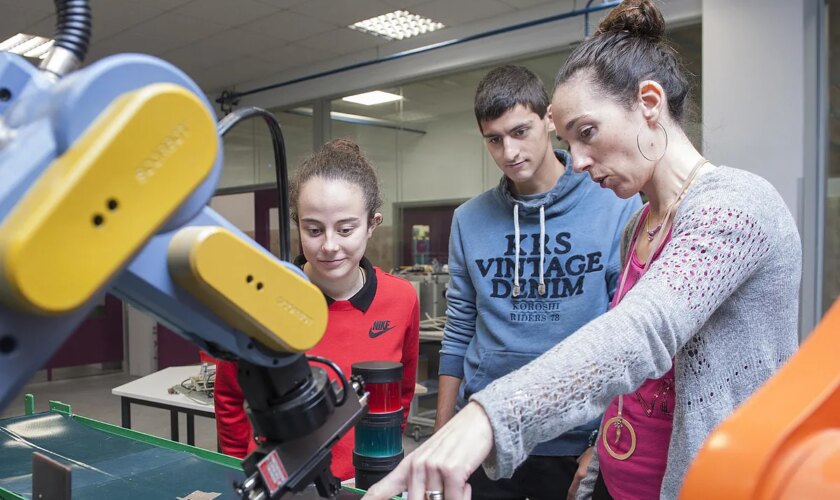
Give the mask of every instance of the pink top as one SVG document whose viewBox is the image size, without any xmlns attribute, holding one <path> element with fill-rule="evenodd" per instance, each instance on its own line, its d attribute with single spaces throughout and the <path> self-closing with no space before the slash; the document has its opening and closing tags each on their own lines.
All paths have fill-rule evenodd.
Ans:
<svg viewBox="0 0 840 500">
<path fill-rule="evenodd" d="M 619 460 L 610 455 L 603 442 L 605 436 L 614 454 L 621 455 L 629 451 L 631 444 L 631 434 L 627 427 L 623 427 L 618 435 L 615 425 L 603 426 L 618 413 L 618 397 L 607 407 L 597 443 L 600 468 L 606 486 L 611 496 L 617 500 L 646 500 L 659 498 L 662 480 L 665 470 L 672 427 L 675 397 L 674 366 L 661 379 L 647 379 L 635 393 L 624 395 L 622 417 L 634 428 L 636 439 L 635 451 L 626 460 Z M 617 290 L 610 307 L 615 307 L 623 297 L 639 280 L 644 273 L 644 263 L 639 261 L 635 253 L 635 243 L 647 217 L 649 207 L 645 206 L 630 246 L 630 257 L 627 261 L 629 268 L 624 286 Z M 671 237 L 670 229 L 651 260 L 656 260 Z"/>
</svg>

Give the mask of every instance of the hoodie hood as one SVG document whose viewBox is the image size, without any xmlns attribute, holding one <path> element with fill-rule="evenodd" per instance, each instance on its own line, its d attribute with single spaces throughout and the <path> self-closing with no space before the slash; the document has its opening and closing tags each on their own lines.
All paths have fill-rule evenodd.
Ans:
<svg viewBox="0 0 840 500">
<path fill-rule="evenodd" d="M 578 185 L 589 180 L 589 175 L 585 173 L 575 173 L 571 167 L 572 161 L 570 154 L 566 150 L 554 149 L 555 156 L 566 168 L 553 188 L 547 192 L 536 195 L 522 196 L 517 197 L 511 190 L 511 182 L 506 176 L 502 177 L 495 191 L 498 200 L 508 206 L 512 211 L 514 206 L 518 206 L 519 212 L 524 215 L 528 215 L 539 212 L 541 206 L 549 216 L 557 215 L 568 212 L 583 196 L 588 189 L 576 189 Z"/>
</svg>

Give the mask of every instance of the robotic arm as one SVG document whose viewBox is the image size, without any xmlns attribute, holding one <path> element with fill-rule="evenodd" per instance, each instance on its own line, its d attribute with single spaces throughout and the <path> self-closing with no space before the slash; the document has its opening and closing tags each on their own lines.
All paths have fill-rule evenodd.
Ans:
<svg viewBox="0 0 840 500">
<path fill-rule="evenodd" d="M 56 1 L 60 18 L 56 44 L 43 69 L 34 68 L 20 56 L 0 52 L 0 381 L 1 408 L 50 357 L 108 291 L 153 314 L 189 340 L 216 356 L 240 360 L 240 380 L 256 434 L 267 439 L 243 464 L 248 478 L 236 489 L 243 498 L 277 498 L 315 482 L 322 497 L 334 495 L 339 485 L 329 472 L 330 446 L 365 414 L 367 401 L 359 385 L 347 386 L 338 397 L 323 369 L 310 367 L 303 353 L 317 343 L 325 330 L 328 311 L 322 294 L 296 267 L 273 256 L 207 206 L 222 171 L 222 148 L 211 106 L 197 86 L 180 70 L 156 58 L 135 54 L 116 54 L 79 71 L 70 71 L 83 60 L 90 32 L 90 15 L 86 0 Z"/>
</svg>

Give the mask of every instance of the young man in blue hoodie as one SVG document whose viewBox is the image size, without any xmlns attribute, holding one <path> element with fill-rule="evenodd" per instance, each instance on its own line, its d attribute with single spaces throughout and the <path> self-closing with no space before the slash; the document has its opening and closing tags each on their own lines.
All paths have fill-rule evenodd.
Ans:
<svg viewBox="0 0 840 500">
<path fill-rule="evenodd" d="M 502 66 L 491 71 L 479 82 L 475 98 L 475 114 L 488 150 L 503 174 L 498 186 L 466 202 L 454 212 L 449 249 L 449 282 L 447 318 L 441 352 L 437 419 L 435 429 L 440 428 L 477 392 L 496 379 L 528 363 L 607 310 L 620 274 L 619 239 L 626 222 L 641 205 L 638 197 L 623 200 L 590 180 L 588 173 L 574 173 L 568 152 L 553 149 L 549 135 L 554 131 L 546 92 L 540 78 L 522 66 Z M 491 481 L 480 467 L 470 479 L 473 499 L 553 499 L 565 497 L 574 481 L 580 457 L 584 470 L 599 422 L 595 421 L 539 445 L 509 480 Z"/>
</svg>

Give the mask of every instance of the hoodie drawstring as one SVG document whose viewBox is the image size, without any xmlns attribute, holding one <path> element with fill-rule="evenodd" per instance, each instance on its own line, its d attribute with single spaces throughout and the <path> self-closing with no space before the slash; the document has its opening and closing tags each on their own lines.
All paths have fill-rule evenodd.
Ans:
<svg viewBox="0 0 840 500">
<path fill-rule="evenodd" d="M 519 205 L 514 203 L 514 214 L 515 244 L 514 267 L 514 285 L 512 293 L 512 297 L 518 297 L 521 293 L 519 278 L 520 235 L 519 214 Z M 544 277 L 545 243 L 545 213 L 544 206 L 540 206 L 540 236 L 539 243 L 540 249 L 539 278 L 538 292 L 541 297 L 546 294 L 546 287 Z"/>
<path fill-rule="evenodd" d="M 539 276 L 539 283 L 538 292 L 540 296 L 546 295 L 546 287 L 544 279 L 544 266 L 545 254 L 544 250 L 545 246 L 545 215 L 544 206 L 540 205 L 540 253 Z"/>
<path fill-rule="evenodd" d="M 514 287 L 512 293 L 512 297 L 517 297 L 520 295 L 519 272 L 520 239 L 519 212 L 519 205 L 514 202 L 514 213 L 515 245 L 514 265 L 515 269 L 514 276 Z"/>
</svg>

